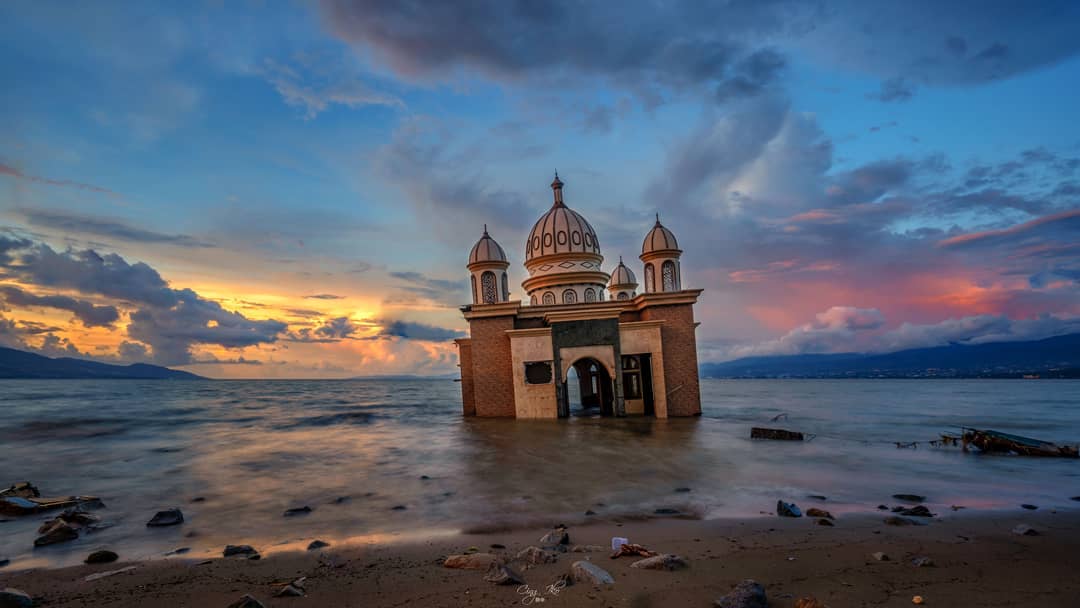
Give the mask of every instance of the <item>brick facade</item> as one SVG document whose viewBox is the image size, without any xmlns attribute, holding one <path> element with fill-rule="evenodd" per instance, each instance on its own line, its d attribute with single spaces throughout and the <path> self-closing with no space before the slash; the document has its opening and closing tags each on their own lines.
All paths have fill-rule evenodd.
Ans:
<svg viewBox="0 0 1080 608">
<path fill-rule="evenodd" d="M 668 395 L 667 400 L 668 415 L 672 417 L 701 415 L 700 390 L 696 344 L 696 324 L 694 320 L 692 304 L 675 304 L 673 305 L 651 306 L 641 309 L 641 321 L 664 320 L 661 330 L 663 347 L 664 371 Z"/>
<path fill-rule="evenodd" d="M 471 340 L 467 339 L 456 340 L 459 350 L 459 365 L 461 377 L 461 383 L 463 415 L 468 416 L 476 415 L 474 383 L 473 378 L 473 361 Z"/>
<path fill-rule="evenodd" d="M 515 417 L 514 383 L 510 337 L 504 332 L 515 329 L 515 318 L 512 314 L 504 316 L 476 318 L 470 320 L 472 371 L 472 382 L 475 407 L 474 414 L 483 417 Z"/>
</svg>

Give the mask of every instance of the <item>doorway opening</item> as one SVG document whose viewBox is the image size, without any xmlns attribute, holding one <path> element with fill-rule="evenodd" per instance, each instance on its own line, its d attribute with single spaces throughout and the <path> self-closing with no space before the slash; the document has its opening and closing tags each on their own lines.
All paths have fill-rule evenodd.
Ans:
<svg viewBox="0 0 1080 608">
<path fill-rule="evenodd" d="M 569 407 L 569 416 L 614 416 L 614 394 L 611 376 L 603 364 L 592 358 L 583 358 L 573 364 L 567 372 L 566 387 L 567 400 Z"/>
</svg>

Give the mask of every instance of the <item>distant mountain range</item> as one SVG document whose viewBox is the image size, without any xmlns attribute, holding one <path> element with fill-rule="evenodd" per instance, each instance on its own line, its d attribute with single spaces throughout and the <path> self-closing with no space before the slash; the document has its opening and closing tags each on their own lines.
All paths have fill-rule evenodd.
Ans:
<svg viewBox="0 0 1080 608">
<path fill-rule="evenodd" d="M 954 344 L 946 346 L 905 350 L 882 354 L 854 353 L 751 357 L 720 363 L 708 363 L 701 366 L 701 376 L 711 378 L 923 378 L 937 377 L 960 378 L 1005 378 L 1037 375 L 1042 378 L 1080 378 L 1080 334 L 1070 334 L 1036 341 L 1002 342 L 971 345 Z"/>
<path fill-rule="evenodd" d="M 148 364 L 114 365 L 73 358 L 51 358 L 20 350 L 0 347 L 0 378 L 7 379 L 201 379 L 202 377 L 191 373 Z"/>
</svg>

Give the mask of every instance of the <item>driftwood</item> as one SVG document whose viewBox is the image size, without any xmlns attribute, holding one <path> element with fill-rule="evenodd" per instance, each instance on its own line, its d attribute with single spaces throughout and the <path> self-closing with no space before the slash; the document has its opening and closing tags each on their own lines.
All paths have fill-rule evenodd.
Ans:
<svg viewBox="0 0 1080 608">
<path fill-rule="evenodd" d="M 803 433 L 799 432 L 780 429 L 774 429 L 758 427 L 751 428 L 751 439 L 765 439 L 776 440 L 799 441 L 803 441 L 804 437 Z"/>
<path fill-rule="evenodd" d="M 628 555 L 633 556 L 652 557 L 659 554 L 649 550 L 643 546 L 638 544 L 622 544 L 619 548 L 610 555 L 611 559 L 615 559 L 621 556 Z"/>
<path fill-rule="evenodd" d="M 984 430 L 964 428 L 962 438 L 962 446 L 966 452 L 968 445 L 973 445 L 983 452 L 994 453 L 1011 453 L 1029 456 L 1079 458 L 1080 454 L 1077 447 L 1071 446 L 1059 446 L 1053 443 L 1021 436 L 989 430 Z"/>
</svg>

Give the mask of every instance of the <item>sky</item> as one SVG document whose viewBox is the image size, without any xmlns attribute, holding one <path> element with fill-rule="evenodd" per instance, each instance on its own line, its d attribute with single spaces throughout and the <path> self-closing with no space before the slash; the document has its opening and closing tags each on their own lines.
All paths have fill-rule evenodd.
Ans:
<svg viewBox="0 0 1080 608">
<path fill-rule="evenodd" d="M 595 226 L 609 273 L 621 255 L 641 278 L 638 253 L 656 212 L 680 240 L 684 287 L 705 289 L 696 309 L 700 360 L 818 352 L 881 352 L 944 344 L 1039 339 L 1080 329 L 1080 2 L 855 1 L 606 2 L 481 0 L 98 2 L 90 4 L 13 0 L 0 8 L 0 346 L 115 363 L 150 362 L 221 378 L 331 378 L 394 374 L 453 375 L 458 358 L 453 340 L 468 333 L 458 306 L 469 302 L 467 256 L 485 226 L 509 254 L 512 297 L 521 299 L 525 234 L 553 200 L 548 186 L 557 168 L 567 203 Z"/>
</svg>

